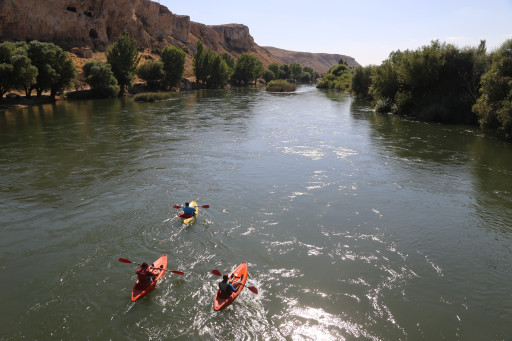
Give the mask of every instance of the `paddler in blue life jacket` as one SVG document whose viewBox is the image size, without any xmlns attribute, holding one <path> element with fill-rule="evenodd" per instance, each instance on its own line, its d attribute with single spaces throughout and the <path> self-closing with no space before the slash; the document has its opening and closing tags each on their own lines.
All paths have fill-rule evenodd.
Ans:
<svg viewBox="0 0 512 341">
<path fill-rule="evenodd" d="M 225 297 L 226 297 L 232 294 L 231 293 L 236 291 L 236 290 L 231 283 L 228 283 L 228 278 L 229 278 L 227 274 L 225 274 L 224 273 L 222 282 L 218 282 L 220 283 L 218 285 L 222 295 Z"/>
<path fill-rule="evenodd" d="M 182 207 L 183 211 L 183 214 L 189 216 L 194 216 L 196 211 L 196 208 L 189 206 L 189 204 L 190 203 L 186 202 L 184 207 Z"/>
</svg>

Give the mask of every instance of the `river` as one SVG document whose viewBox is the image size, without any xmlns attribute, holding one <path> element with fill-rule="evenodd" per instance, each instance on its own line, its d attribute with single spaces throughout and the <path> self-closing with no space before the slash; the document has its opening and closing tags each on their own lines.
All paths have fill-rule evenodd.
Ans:
<svg viewBox="0 0 512 341">
<path fill-rule="evenodd" d="M 180 93 L 167 101 L 137 104 L 132 98 L 86 101 L 66 101 L 27 108 L 0 110 L 0 289 L 1 295 L 0 340 L 355 340 L 508 340 L 512 339 L 512 144 L 487 137 L 477 128 L 424 123 L 374 113 L 369 106 L 345 94 L 303 86 L 294 94 L 272 94 L 260 89 L 234 89 Z M 183 276 L 168 272 L 152 293 L 133 304 L 129 299 L 137 265 L 118 262 L 120 257 L 137 262 L 152 262 L 165 252 L 169 257 L 169 269 L 183 271 Z M 259 295 L 245 289 L 233 304 L 221 312 L 213 312 L 213 299 L 219 279 L 210 272 L 214 269 L 226 274 L 244 260 L 249 263 L 248 285 L 257 287 Z M 199 205 L 208 205 L 191 226 L 183 226 L 173 206 L 195 199 Z"/>
</svg>

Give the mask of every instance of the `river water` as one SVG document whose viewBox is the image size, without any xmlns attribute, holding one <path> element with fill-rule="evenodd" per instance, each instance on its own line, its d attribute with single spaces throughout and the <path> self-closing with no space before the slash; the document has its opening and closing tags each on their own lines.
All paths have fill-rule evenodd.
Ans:
<svg viewBox="0 0 512 341">
<path fill-rule="evenodd" d="M 293 94 L 271 94 L 259 89 L 203 91 L 178 94 L 169 101 L 137 104 L 131 98 L 72 102 L 0 111 L 0 291 L 0 340 L 355 340 L 512 340 L 512 144 L 487 137 L 475 128 L 422 123 L 373 113 L 367 103 L 358 103 L 348 95 L 304 86 Z M 163 253 L 169 254 L 169 269 L 183 271 L 184 277 L 168 272 L 153 293 L 134 303 L 129 300 L 137 266 L 117 261 L 121 257 L 137 262 L 154 261 Z M 249 262 L 249 285 L 258 288 L 258 296 L 245 289 L 233 304 L 221 312 L 213 312 L 212 302 L 219 278 L 210 273 L 214 268 L 226 274 L 243 261 Z M 192 225 L 183 227 L 173 206 L 195 199 L 199 205 L 209 205 Z"/>
</svg>

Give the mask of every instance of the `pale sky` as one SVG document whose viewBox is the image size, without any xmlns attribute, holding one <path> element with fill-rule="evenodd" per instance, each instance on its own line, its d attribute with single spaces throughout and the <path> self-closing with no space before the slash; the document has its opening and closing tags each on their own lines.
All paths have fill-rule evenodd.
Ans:
<svg viewBox="0 0 512 341">
<path fill-rule="evenodd" d="M 392 51 L 416 50 L 436 39 L 462 47 L 478 46 L 482 39 L 486 39 L 488 52 L 497 49 L 508 39 L 512 39 L 512 0 L 443 0 L 418 1 L 394 0 L 338 0 L 273 0 L 246 1 L 234 0 L 182 0 L 178 1 L 166 0 L 154 0 L 165 6 L 173 13 L 191 16 L 190 20 L 208 25 L 216 25 L 234 23 L 247 25 L 256 43 L 261 46 L 271 46 L 293 51 L 341 54 L 353 57 L 363 66 L 372 64 L 379 65 L 386 59 Z"/>
</svg>

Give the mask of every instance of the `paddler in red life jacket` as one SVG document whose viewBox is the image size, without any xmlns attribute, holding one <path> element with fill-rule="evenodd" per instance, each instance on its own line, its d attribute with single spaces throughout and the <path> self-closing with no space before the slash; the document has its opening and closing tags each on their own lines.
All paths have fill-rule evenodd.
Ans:
<svg viewBox="0 0 512 341">
<path fill-rule="evenodd" d="M 192 217 L 193 216 L 196 214 L 196 208 L 189 206 L 189 204 L 190 203 L 186 202 L 184 207 L 182 207 L 183 211 L 183 215 Z"/>
<path fill-rule="evenodd" d="M 228 275 L 224 273 L 222 282 L 218 282 L 220 283 L 218 285 L 221 292 L 221 295 L 225 297 L 229 296 L 232 292 L 236 291 L 236 290 L 231 283 L 228 283 Z"/>
<path fill-rule="evenodd" d="M 136 273 L 138 277 L 139 283 L 146 284 L 151 284 L 154 279 L 156 276 L 150 269 L 148 264 L 145 262 L 143 263 L 142 263 L 140 268 L 138 269 Z"/>
</svg>

